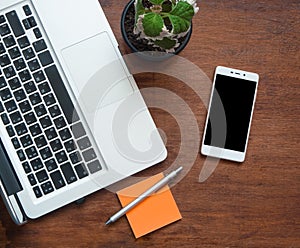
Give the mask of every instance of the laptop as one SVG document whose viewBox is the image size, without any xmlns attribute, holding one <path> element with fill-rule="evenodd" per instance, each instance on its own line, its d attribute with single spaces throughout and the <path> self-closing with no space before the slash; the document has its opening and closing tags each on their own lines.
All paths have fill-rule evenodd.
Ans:
<svg viewBox="0 0 300 248">
<path fill-rule="evenodd" d="M 15 223 L 22 224 L 31 219 L 37 218 L 119 181 L 164 160 L 167 155 L 166 149 L 136 84 L 125 64 L 119 51 L 117 42 L 100 5 L 97 0 L 1 0 L 0 5 L 0 157 L 0 192 L 10 214 Z"/>
</svg>

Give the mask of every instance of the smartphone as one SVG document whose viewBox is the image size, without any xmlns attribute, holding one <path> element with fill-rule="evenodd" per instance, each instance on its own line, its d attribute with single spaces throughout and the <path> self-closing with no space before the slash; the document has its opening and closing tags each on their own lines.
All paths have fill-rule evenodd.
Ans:
<svg viewBox="0 0 300 248">
<path fill-rule="evenodd" d="M 258 74 L 220 66 L 216 68 L 209 106 L 202 143 L 201 152 L 204 155 L 230 160 L 238 162 L 243 162 L 245 158 L 248 141 L 256 96 L 257 92 L 259 78 Z"/>
</svg>

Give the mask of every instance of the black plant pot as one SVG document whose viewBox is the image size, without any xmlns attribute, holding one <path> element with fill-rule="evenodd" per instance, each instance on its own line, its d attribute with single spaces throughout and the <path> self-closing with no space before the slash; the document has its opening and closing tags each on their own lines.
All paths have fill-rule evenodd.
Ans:
<svg viewBox="0 0 300 248">
<path fill-rule="evenodd" d="M 126 29 L 125 25 L 127 21 L 130 21 L 132 25 L 132 31 L 134 27 L 134 18 L 129 19 L 128 15 L 129 11 L 133 11 L 134 13 L 134 4 L 135 0 L 131 0 L 125 7 L 122 14 L 121 21 L 121 32 L 124 39 L 126 43 L 134 53 L 137 53 L 143 57 L 147 59 L 154 60 L 158 59 L 156 60 L 166 59 L 181 52 L 187 45 L 190 39 L 192 32 L 192 23 L 189 31 L 185 37 L 181 38 L 180 46 L 176 48 L 174 53 L 170 53 L 160 52 L 152 48 L 146 44 L 139 44 L 139 47 L 144 46 L 141 50 L 132 43 L 129 36 L 130 36 L 126 30 Z"/>
</svg>

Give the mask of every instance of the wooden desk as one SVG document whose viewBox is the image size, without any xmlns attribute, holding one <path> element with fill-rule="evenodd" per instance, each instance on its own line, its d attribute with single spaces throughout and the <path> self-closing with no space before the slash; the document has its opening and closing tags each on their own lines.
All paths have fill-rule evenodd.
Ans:
<svg viewBox="0 0 300 248">
<path fill-rule="evenodd" d="M 217 64 L 257 72 L 261 77 L 246 161 L 242 164 L 221 161 L 212 176 L 202 184 L 197 181 L 206 157 L 198 155 L 194 165 L 185 178 L 171 189 L 183 216 L 182 220 L 137 240 L 133 236 L 126 218 L 121 219 L 111 227 L 104 227 L 104 220 L 121 207 L 114 194 L 106 190 L 98 192 L 89 197 L 83 205 L 78 206 L 72 204 L 19 228 L 13 224 L 2 202 L 0 204 L 0 247 L 229 247 L 300 247 L 300 175 L 299 156 L 300 130 L 299 126 L 300 106 L 299 84 L 300 80 L 300 1 L 286 0 L 252 1 L 248 0 L 214 1 L 200 2 L 201 10 L 194 20 L 194 31 L 189 45 L 180 55 L 196 64 L 211 78 Z M 146 73 L 135 76 L 140 88 L 155 86 L 172 90 L 188 104 L 196 117 L 202 135 L 206 112 L 205 106 L 195 93 L 183 83 L 171 77 L 150 73 Z M 164 111 L 153 109 L 152 113 L 157 125 L 164 130 L 168 138 L 167 146 L 169 153 L 168 159 L 157 168 L 152 168 L 146 172 L 150 175 L 167 168 L 176 158 L 180 145 L 180 131 L 174 119 Z M 130 52 L 121 38 L 119 24 L 121 12 L 128 0 L 100 0 L 104 10 L 124 53 Z"/>
</svg>

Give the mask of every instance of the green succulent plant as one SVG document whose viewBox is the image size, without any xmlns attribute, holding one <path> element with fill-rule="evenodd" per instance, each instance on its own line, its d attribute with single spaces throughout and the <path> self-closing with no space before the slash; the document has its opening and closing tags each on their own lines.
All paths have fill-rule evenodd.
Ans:
<svg viewBox="0 0 300 248">
<path fill-rule="evenodd" d="M 176 47 L 178 47 L 180 44 L 178 39 L 185 36 L 190 29 L 193 16 L 198 12 L 199 8 L 197 7 L 196 0 L 135 0 L 135 24 L 134 33 L 140 36 L 140 38 L 147 39 L 149 44 L 156 46 L 167 52 L 174 52 Z"/>
</svg>

